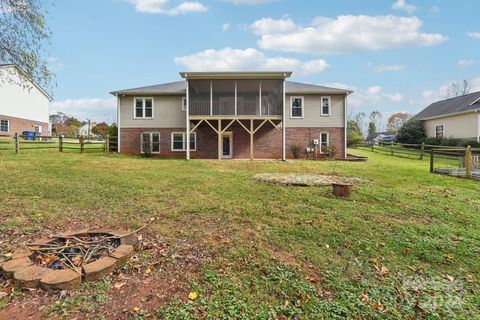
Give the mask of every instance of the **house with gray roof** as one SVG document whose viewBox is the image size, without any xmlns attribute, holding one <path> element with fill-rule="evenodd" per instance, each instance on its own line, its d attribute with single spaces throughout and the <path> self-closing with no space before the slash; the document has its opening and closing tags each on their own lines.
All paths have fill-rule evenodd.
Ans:
<svg viewBox="0 0 480 320">
<path fill-rule="evenodd" d="M 118 145 L 120 153 L 131 154 L 147 153 L 158 157 L 196 159 L 286 159 L 296 156 L 305 157 L 324 157 L 327 151 L 334 149 L 336 158 L 346 158 L 346 116 L 347 98 L 352 92 L 348 90 L 288 81 L 292 72 L 181 72 L 182 81 L 173 82 L 110 92 L 117 98 Z"/>
<path fill-rule="evenodd" d="M 433 103 L 416 115 L 416 118 L 423 121 L 426 133 L 428 137 L 445 138 L 451 138 L 480 141 L 480 91 L 465 95 L 444 100 Z"/>
</svg>

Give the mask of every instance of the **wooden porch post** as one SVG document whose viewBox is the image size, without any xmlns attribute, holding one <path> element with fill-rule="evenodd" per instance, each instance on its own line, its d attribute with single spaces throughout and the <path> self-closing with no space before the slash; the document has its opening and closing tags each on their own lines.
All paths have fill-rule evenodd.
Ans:
<svg viewBox="0 0 480 320">
<path fill-rule="evenodd" d="M 254 133 L 253 126 L 253 119 L 250 119 L 250 160 L 253 160 L 254 158 L 253 140 Z"/>
<path fill-rule="evenodd" d="M 221 160 L 222 158 L 222 138 L 221 119 L 219 119 L 218 122 L 218 156 L 218 160 Z"/>
</svg>

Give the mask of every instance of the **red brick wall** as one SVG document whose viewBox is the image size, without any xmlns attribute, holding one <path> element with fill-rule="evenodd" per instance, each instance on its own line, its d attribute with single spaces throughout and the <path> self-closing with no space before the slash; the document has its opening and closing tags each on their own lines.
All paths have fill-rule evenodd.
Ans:
<svg viewBox="0 0 480 320">
<path fill-rule="evenodd" d="M 48 135 L 48 123 L 44 123 L 42 122 L 13 117 L 8 116 L 0 115 L 0 119 L 5 120 L 9 120 L 9 132 L 0 131 L 0 136 L 4 136 L 11 137 L 15 135 L 15 133 L 22 134 L 23 131 L 34 131 L 34 125 L 38 125 L 42 126 L 42 135 Z"/>
<path fill-rule="evenodd" d="M 183 132 L 186 129 L 180 128 L 123 128 L 120 130 L 121 140 L 121 153 L 131 154 L 136 155 L 140 155 L 140 136 L 142 132 L 160 132 L 160 154 L 155 154 L 156 157 L 175 158 L 185 158 L 185 152 L 171 151 L 171 132 Z M 311 145 L 312 139 L 319 139 L 320 132 L 329 132 L 330 140 L 330 144 L 336 146 L 337 150 L 336 158 L 342 158 L 344 155 L 344 128 L 287 128 L 286 133 L 286 144 L 287 158 L 294 158 L 290 149 L 292 145 L 298 145 L 301 149 L 301 157 L 306 158 L 305 149 Z M 282 139 L 281 132 L 273 128 L 269 123 L 265 123 L 254 135 L 254 159 L 281 159 L 282 153 Z M 217 159 L 218 145 L 217 134 L 206 124 L 204 123 L 197 128 L 197 151 L 191 151 L 191 158 L 208 159 Z M 250 159 L 250 136 L 237 122 L 226 130 L 233 132 L 233 159 Z M 223 129 L 229 122 L 224 120 L 222 124 Z M 255 121 L 255 129 L 261 122 Z M 244 123 L 249 129 L 249 123 Z"/>
</svg>

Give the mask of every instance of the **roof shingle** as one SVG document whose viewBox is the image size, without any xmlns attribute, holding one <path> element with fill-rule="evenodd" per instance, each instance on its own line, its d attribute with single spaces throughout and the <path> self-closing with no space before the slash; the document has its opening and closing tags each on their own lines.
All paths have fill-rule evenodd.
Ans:
<svg viewBox="0 0 480 320">
<path fill-rule="evenodd" d="M 416 119 L 422 120 L 430 118 L 435 117 L 472 111 L 472 112 L 480 108 L 480 91 L 473 93 L 440 101 L 433 103 L 429 106 L 416 115 Z"/>
</svg>

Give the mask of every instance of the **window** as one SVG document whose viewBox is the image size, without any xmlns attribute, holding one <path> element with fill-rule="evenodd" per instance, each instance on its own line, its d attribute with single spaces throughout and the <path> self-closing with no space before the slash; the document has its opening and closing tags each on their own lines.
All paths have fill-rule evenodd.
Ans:
<svg viewBox="0 0 480 320">
<path fill-rule="evenodd" d="M 34 125 L 33 128 L 34 128 L 34 132 L 38 133 L 42 133 L 42 126 L 40 125 Z"/>
<path fill-rule="evenodd" d="M 321 116 L 330 116 L 331 114 L 331 97 L 321 97 Z"/>
<path fill-rule="evenodd" d="M 174 151 L 186 151 L 186 133 L 182 132 L 172 132 L 171 145 L 171 150 Z M 190 134 L 190 150 L 195 152 L 196 148 L 196 134 L 195 132 Z"/>
<path fill-rule="evenodd" d="M 320 152 L 322 153 L 326 152 L 326 149 L 329 145 L 329 133 L 327 132 L 325 132 L 320 134 Z"/>
<path fill-rule="evenodd" d="M 0 120 L 0 132 L 9 132 L 9 120 L 5 120 L 4 119 Z"/>
<path fill-rule="evenodd" d="M 443 138 L 444 136 L 444 125 L 438 125 L 435 127 L 436 137 L 437 138 Z"/>
<path fill-rule="evenodd" d="M 184 112 L 186 112 L 187 108 L 187 101 L 186 97 L 182 97 L 182 103 L 181 110 Z"/>
<path fill-rule="evenodd" d="M 144 153 L 146 149 L 148 152 L 152 153 L 160 153 L 160 134 L 158 133 L 142 133 L 141 138 L 141 152 Z"/>
<path fill-rule="evenodd" d="M 303 97 L 291 97 L 291 118 L 303 118 L 303 101 L 304 101 Z"/>
<path fill-rule="evenodd" d="M 147 119 L 153 119 L 153 98 L 134 98 L 134 118 Z"/>
</svg>

